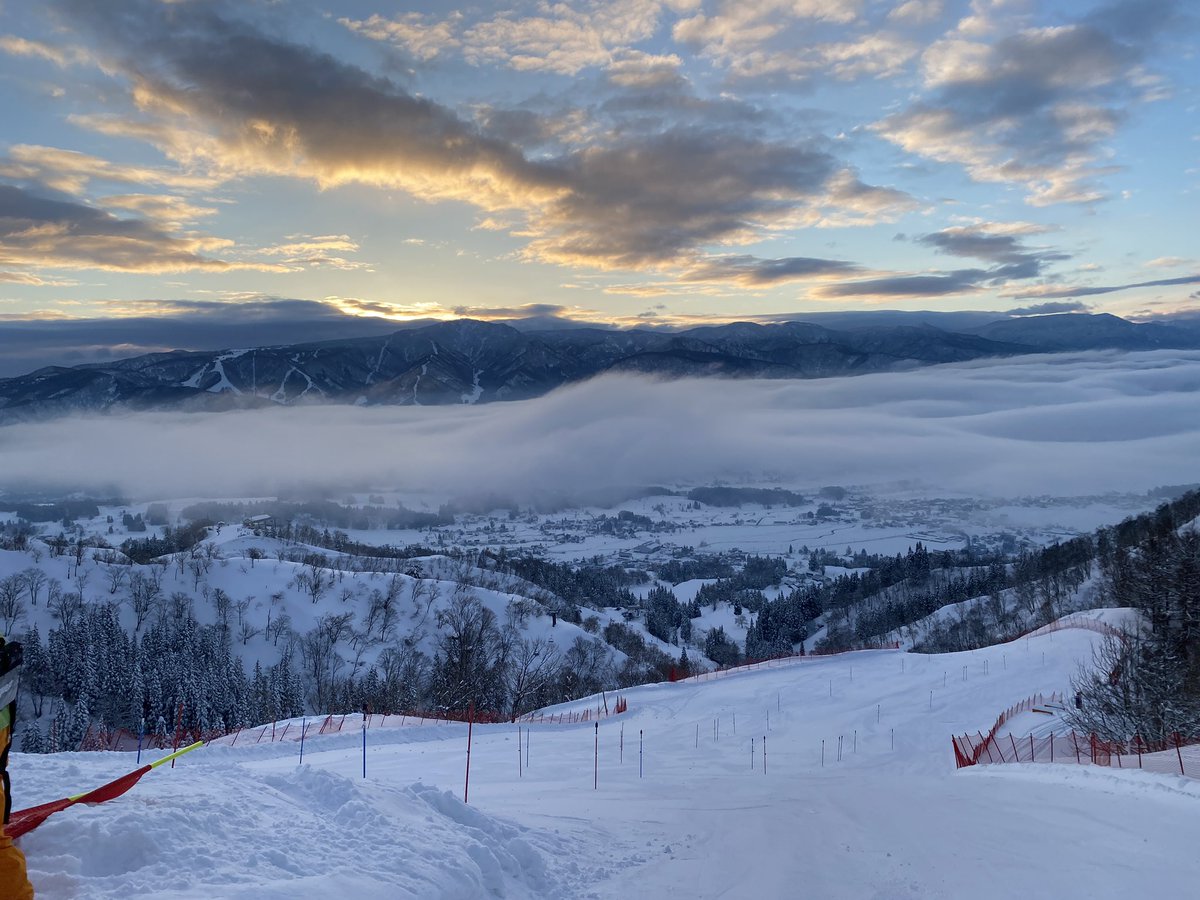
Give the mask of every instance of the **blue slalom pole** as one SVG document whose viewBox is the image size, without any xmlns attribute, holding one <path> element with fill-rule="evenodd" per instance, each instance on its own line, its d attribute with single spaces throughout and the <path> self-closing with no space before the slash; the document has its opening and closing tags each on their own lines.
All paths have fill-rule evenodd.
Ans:
<svg viewBox="0 0 1200 900">
<path fill-rule="evenodd" d="M 639 728 L 639 778 L 643 778 L 643 731 Z"/>
<path fill-rule="evenodd" d="M 367 730 L 365 716 L 364 718 L 362 729 L 362 749 L 363 757 L 362 764 L 363 778 L 366 779 L 366 732 Z"/>
<path fill-rule="evenodd" d="M 300 766 L 303 762 L 304 741 L 306 730 L 306 717 L 302 721 L 302 728 L 300 746 Z"/>
<path fill-rule="evenodd" d="M 141 755 L 145 724 L 143 718 L 139 729 L 137 755 L 137 765 L 140 766 L 140 759 Z"/>
</svg>

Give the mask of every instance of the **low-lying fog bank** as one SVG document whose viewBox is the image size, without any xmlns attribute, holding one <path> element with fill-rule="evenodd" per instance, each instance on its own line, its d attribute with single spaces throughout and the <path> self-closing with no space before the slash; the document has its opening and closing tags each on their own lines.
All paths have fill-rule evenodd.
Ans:
<svg viewBox="0 0 1200 900">
<path fill-rule="evenodd" d="M 368 486 L 458 494 L 500 491 L 511 497 L 610 486 L 769 477 L 801 485 L 874 483 L 916 478 L 940 489 L 992 495 L 1097 493 L 1200 481 L 1200 351 L 1162 351 L 1141 354 L 1097 353 L 1028 357 L 935 367 L 906 373 L 804 381 L 646 380 L 630 376 L 605 376 L 532 401 L 472 407 L 310 407 L 222 413 L 142 413 L 66 419 L 0 428 L 0 484 L 9 489 L 71 489 L 145 497 L 265 495 L 303 485 L 337 490 Z"/>
</svg>

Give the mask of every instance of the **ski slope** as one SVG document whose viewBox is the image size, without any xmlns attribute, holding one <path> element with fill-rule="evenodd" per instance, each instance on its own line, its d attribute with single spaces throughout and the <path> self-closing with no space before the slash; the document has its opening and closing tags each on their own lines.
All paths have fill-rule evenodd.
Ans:
<svg viewBox="0 0 1200 900">
<path fill-rule="evenodd" d="M 1067 630 L 969 653 L 927 656 L 882 650 L 806 659 L 774 668 L 627 691 L 629 712 L 594 724 L 525 726 L 528 755 L 519 757 L 516 725 L 475 726 L 471 755 L 470 805 L 463 804 L 467 727 L 447 724 L 368 729 L 364 779 L 361 716 L 348 716 L 341 734 L 308 738 L 301 767 L 297 741 L 251 743 L 255 732 L 243 732 L 236 746 L 214 743 L 146 776 L 130 793 L 105 805 L 65 810 L 22 839 L 38 898 L 331 898 L 664 898 L 933 898 L 1041 896 L 1111 898 L 1163 893 L 1188 896 L 1200 875 L 1193 837 L 1200 812 L 1200 782 L 1175 777 L 1063 765 L 1008 765 L 955 771 L 949 735 L 988 728 L 1000 710 L 1034 692 L 1066 691 L 1079 661 L 1090 660 L 1094 632 Z M 13 755 L 11 767 L 17 809 L 90 788 L 134 767 L 130 754 Z M 590 699 L 560 709 L 595 707 Z"/>
</svg>

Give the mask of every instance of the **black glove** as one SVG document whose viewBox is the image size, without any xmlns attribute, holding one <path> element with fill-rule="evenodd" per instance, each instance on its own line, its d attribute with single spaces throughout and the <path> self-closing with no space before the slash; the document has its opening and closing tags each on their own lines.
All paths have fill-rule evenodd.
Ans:
<svg viewBox="0 0 1200 900">
<path fill-rule="evenodd" d="M 21 643 L 13 641 L 6 641 L 0 648 L 0 674 L 6 673 L 20 666 L 23 660 L 23 648 Z"/>
</svg>

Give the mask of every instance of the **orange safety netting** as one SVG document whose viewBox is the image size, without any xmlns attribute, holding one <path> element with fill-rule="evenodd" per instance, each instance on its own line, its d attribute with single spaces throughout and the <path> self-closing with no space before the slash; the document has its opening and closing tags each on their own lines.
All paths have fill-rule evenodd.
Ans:
<svg viewBox="0 0 1200 900">
<path fill-rule="evenodd" d="M 97 804 L 119 797 L 133 787 L 153 766 L 146 765 L 87 793 L 54 801 L 14 812 L 10 815 L 10 821 L 3 827 L 9 837 L 15 839 L 36 828 L 51 815 L 78 803 Z"/>
</svg>

